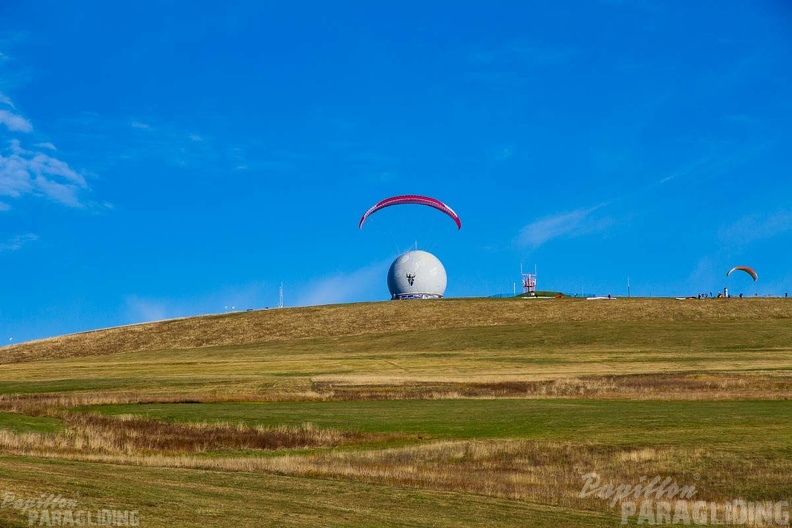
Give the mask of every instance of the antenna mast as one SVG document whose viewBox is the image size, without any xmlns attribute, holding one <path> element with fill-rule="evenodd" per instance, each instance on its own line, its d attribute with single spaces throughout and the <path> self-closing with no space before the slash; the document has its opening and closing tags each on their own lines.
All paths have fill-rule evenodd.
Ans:
<svg viewBox="0 0 792 528">
<path fill-rule="evenodd" d="M 535 296 L 536 290 L 536 277 L 537 279 L 536 266 L 535 271 L 533 274 L 523 272 L 523 267 L 521 262 L 521 273 L 523 288 L 523 293 Z"/>
<path fill-rule="evenodd" d="M 284 307 L 283 294 L 283 283 L 281 282 L 279 290 L 279 297 L 278 308 L 282 308 Z"/>
</svg>

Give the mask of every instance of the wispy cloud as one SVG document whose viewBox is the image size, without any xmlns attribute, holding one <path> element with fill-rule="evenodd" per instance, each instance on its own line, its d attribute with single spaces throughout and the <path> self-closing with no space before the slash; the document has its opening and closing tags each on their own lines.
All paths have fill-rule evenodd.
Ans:
<svg viewBox="0 0 792 528">
<path fill-rule="evenodd" d="M 39 237 L 37 235 L 30 233 L 18 235 L 7 241 L 3 243 L 0 243 L 0 252 L 7 251 L 16 251 L 20 249 L 28 243 L 36 241 Z"/>
<path fill-rule="evenodd" d="M 167 319 L 175 317 L 172 313 L 172 310 L 167 303 L 162 301 L 142 298 L 137 296 L 130 296 L 125 299 L 126 309 L 126 315 L 129 321 L 136 322 L 149 322 Z"/>
<path fill-rule="evenodd" d="M 607 204 L 601 204 L 596 206 L 557 214 L 539 219 L 522 228 L 518 236 L 517 244 L 524 247 L 536 248 L 551 240 L 559 238 L 570 238 L 605 231 L 613 222 L 606 218 L 595 218 L 593 214 Z"/>
<path fill-rule="evenodd" d="M 66 163 L 45 153 L 23 149 L 18 139 L 12 139 L 5 151 L 0 151 L 0 196 L 6 196 L 16 198 L 29 194 L 42 196 L 53 201 L 72 207 L 84 207 L 80 194 L 88 188 L 85 178 Z"/>
<path fill-rule="evenodd" d="M 719 237 L 725 243 L 737 245 L 743 245 L 762 240 L 769 239 L 788 232 L 792 232 L 792 211 L 782 210 L 773 213 L 748 215 L 741 218 L 734 223 L 720 230 Z"/>
<path fill-rule="evenodd" d="M 118 118 L 114 118 L 87 112 L 81 115 L 61 122 L 69 125 L 85 144 L 96 145 L 106 145 L 106 163 L 110 165 L 115 164 L 118 160 L 151 163 L 182 167 L 206 167 L 211 164 L 227 163 L 225 168 L 235 168 L 243 164 L 256 169 L 255 160 L 244 159 L 242 150 L 201 131 L 187 130 L 178 123 L 161 119 L 154 115 Z M 115 138 L 111 144 L 106 143 L 109 137 Z"/>
<path fill-rule="evenodd" d="M 7 110 L 0 110 L 0 124 L 1 124 L 11 131 L 27 132 L 31 132 L 33 128 L 30 122 L 23 117 Z"/>
<path fill-rule="evenodd" d="M 706 154 L 694 159 L 676 169 L 660 179 L 657 183 L 661 185 L 679 179 L 689 180 L 695 178 L 708 178 L 719 175 L 739 164 L 742 160 L 751 154 L 747 152 L 740 151 L 720 155 Z M 646 190 L 651 190 L 652 185 Z"/>
<path fill-rule="evenodd" d="M 3 104 L 15 109 L 15 107 L 11 99 L 5 95 L 1 92 L 0 93 L 0 104 Z M 0 58 L 2 57 L 2 53 L 0 53 Z"/>
<path fill-rule="evenodd" d="M 84 176 L 69 166 L 65 161 L 50 155 L 55 148 L 50 142 L 35 143 L 36 151 L 23 148 L 20 139 L 16 137 L 19 133 L 30 134 L 33 130 L 32 124 L 23 115 L 0 108 L 0 123 L 7 131 L 0 128 L 0 141 L 5 139 L 6 147 L 0 146 L 0 196 L 19 198 L 26 195 L 40 196 L 55 202 L 72 207 L 83 207 L 82 194 L 88 187 Z M 5 94 L 0 94 L 0 103 L 15 109 L 13 102 Z M 0 211 L 8 210 L 10 206 L 6 201 L 0 204 Z M 50 152 L 42 152 L 41 148 Z"/>
<path fill-rule="evenodd" d="M 571 238 L 605 231 L 615 223 L 614 219 L 600 215 L 598 211 L 607 206 L 615 206 L 621 204 L 623 214 L 646 214 L 641 211 L 636 211 L 633 204 L 641 202 L 643 198 L 657 192 L 662 186 L 704 181 L 723 175 L 752 159 L 765 148 L 763 144 L 736 148 L 729 152 L 719 145 L 709 145 L 709 152 L 692 158 L 672 170 L 665 173 L 650 175 L 653 179 L 630 189 L 625 189 L 619 194 L 609 196 L 608 201 L 592 207 L 563 212 L 540 219 L 522 228 L 517 238 L 517 244 L 523 247 L 536 248 L 551 240 L 561 238 Z M 734 226 L 724 231 L 722 238 L 739 239 L 746 240 L 758 237 L 767 238 L 767 234 L 781 232 L 782 229 L 792 230 L 792 218 L 789 213 L 780 213 L 764 218 L 751 217 L 743 219 Z M 646 179 L 646 176 L 636 177 L 636 180 Z M 737 227 L 742 225 L 748 228 Z"/>
<path fill-rule="evenodd" d="M 371 298 L 373 292 L 383 291 L 383 298 L 387 298 L 387 291 L 385 287 L 385 276 L 390 263 L 384 261 L 347 273 L 338 273 L 312 281 L 311 286 L 298 293 L 293 306 L 308 306 L 340 303 L 366 300 Z"/>
<path fill-rule="evenodd" d="M 134 294 L 127 295 L 124 299 L 123 316 L 127 323 L 135 323 L 146 322 L 208 314 L 214 314 L 233 311 L 243 311 L 250 308 L 257 309 L 273 306 L 277 295 L 277 287 L 271 284 L 261 283 L 252 283 L 243 285 L 226 287 L 217 291 L 206 292 L 189 298 L 171 298 L 163 297 L 155 298 Z"/>
<path fill-rule="evenodd" d="M 690 273 L 684 285 L 697 294 L 719 288 L 721 283 L 724 272 L 711 257 L 702 257 Z"/>
</svg>

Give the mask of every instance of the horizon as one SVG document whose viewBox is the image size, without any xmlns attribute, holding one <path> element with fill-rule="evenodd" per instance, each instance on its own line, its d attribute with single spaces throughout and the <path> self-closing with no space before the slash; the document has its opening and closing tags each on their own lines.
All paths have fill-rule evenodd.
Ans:
<svg viewBox="0 0 792 528">
<path fill-rule="evenodd" d="M 53 336 L 48 336 L 6 343 L 0 343 L 0 348 L 16 345 L 26 345 L 40 341 L 120 329 L 137 326 L 206 317 L 207 318 L 246 314 L 257 312 L 285 310 L 298 310 L 312 308 L 328 308 L 348 306 L 356 304 L 376 304 L 394 302 L 479 301 L 501 301 L 511 299 L 528 299 L 540 302 L 556 302 L 560 299 L 577 301 L 596 300 L 620 300 L 637 301 L 658 300 L 662 301 L 671 300 L 687 301 L 692 300 L 699 300 L 720 302 L 734 299 L 738 302 L 753 300 L 782 300 L 784 296 L 769 295 L 763 296 L 746 296 L 742 298 L 732 295 L 728 297 L 719 297 L 715 294 L 708 297 L 697 298 L 693 296 L 687 297 L 659 296 L 655 297 L 629 296 L 596 296 L 588 297 L 562 293 L 563 297 L 529 297 L 518 293 L 516 296 L 509 294 L 508 296 L 496 295 L 480 297 L 445 297 L 433 299 L 425 299 L 358 301 L 354 301 L 332 304 L 254 308 L 227 310 L 222 312 L 190 314 L 162 319 L 121 324 L 113 326 L 86 329 Z M 546 292 L 538 291 L 537 293 L 549 293 L 554 294 L 562 292 Z"/>
<path fill-rule="evenodd" d="M 784 296 L 792 287 L 792 160 L 792 8 L 781 0 L 700 3 L 604 0 L 546 5 L 506 1 L 482 6 L 408 3 L 393 7 L 344 2 L 337 5 L 149 2 L 123 6 L 94 1 L 0 6 L 0 260 L 5 280 L 0 292 L 0 345 L 157 320 L 277 307 L 281 283 L 286 307 L 388 300 L 386 273 L 393 258 L 413 245 L 437 255 L 448 272 L 447 298 L 485 297 L 521 291 L 520 268 L 538 272 L 537 290 L 626 297 L 629 280 L 631 297 L 677 297 L 729 290 L 732 296 Z M 360 215 L 385 197 L 407 194 L 427 195 L 446 202 L 462 219 L 460 230 L 438 210 L 409 204 L 375 212 L 359 230 Z M 755 282 L 745 274 L 724 275 L 737 265 L 753 266 L 760 278 Z"/>
</svg>

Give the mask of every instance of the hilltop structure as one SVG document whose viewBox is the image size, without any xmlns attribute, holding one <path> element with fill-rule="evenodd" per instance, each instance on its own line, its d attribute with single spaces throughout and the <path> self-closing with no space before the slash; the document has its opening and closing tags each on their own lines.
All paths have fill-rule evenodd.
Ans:
<svg viewBox="0 0 792 528">
<path fill-rule="evenodd" d="M 387 277 L 387 284 L 393 300 L 418 299 L 437 299 L 443 297 L 447 284 L 447 276 L 444 266 L 437 257 L 430 253 L 420 250 L 412 250 L 404 253 L 395 259 L 391 265 Z"/>
</svg>

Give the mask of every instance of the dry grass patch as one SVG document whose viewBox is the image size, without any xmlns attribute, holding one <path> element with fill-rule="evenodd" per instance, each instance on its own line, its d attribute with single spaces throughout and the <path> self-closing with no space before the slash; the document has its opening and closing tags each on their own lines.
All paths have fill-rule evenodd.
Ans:
<svg viewBox="0 0 792 528">
<path fill-rule="evenodd" d="M 618 525 L 618 519 L 588 511 L 568 511 L 544 505 L 438 491 L 311 478 L 298 478 L 240 471 L 200 471 L 167 467 L 151 467 L 0 457 L 0 490 L 13 490 L 18 496 L 36 498 L 43 494 L 60 494 L 65 498 L 78 500 L 80 509 L 95 511 L 102 509 L 140 510 L 140 526 L 147 528 L 268 527 L 291 528 L 314 527 L 333 528 L 367 527 L 432 528 L 462 528 L 476 526 L 492 528 L 512 528 L 519 526 L 538 528 L 588 528 Z M 28 526 L 28 518 L 11 508 L 0 509 L 0 526 L 7 528 Z"/>
<path fill-rule="evenodd" d="M 695 500 L 726 502 L 736 499 L 753 500 L 787 500 L 792 490 L 788 476 L 792 470 L 792 461 L 785 458 L 748 461 L 741 455 L 705 448 L 663 447 L 635 448 L 583 443 L 517 440 L 490 440 L 486 441 L 448 441 L 397 448 L 369 450 L 339 450 L 269 457 L 208 457 L 162 453 L 153 454 L 89 451 L 56 453 L 52 451 L 35 453 L 39 457 L 141 466 L 239 472 L 250 472 L 362 482 L 388 486 L 421 488 L 510 499 L 580 511 L 584 510 L 612 514 L 616 511 L 611 497 L 581 496 L 584 484 L 594 477 L 603 486 L 636 485 L 650 481 L 655 477 L 683 486 L 695 488 Z"/>
<path fill-rule="evenodd" d="M 48 359 L 105 355 L 142 350 L 188 349 L 212 346 L 239 345 L 279 340 L 364 335 L 413 330 L 416 321 L 420 321 L 422 330 L 525 324 L 534 325 L 555 322 L 613 322 L 746 321 L 762 319 L 792 319 L 792 303 L 781 299 L 730 299 L 719 301 L 678 301 L 674 299 L 622 299 L 606 303 L 566 299 L 559 300 L 489 299 L 451 299 L 435 302 L 383 302 L 258 311 L 181 319 L 81 333 L 0 348 L 0 362 L 5 363 Z"/>
<path fill-rule="evenodd" d="M 138 392 L 106 392 L 51 394 L 0 395 L 0 412 L 14 412 L 34 416 L 44 416 L 61 417 L 61 410 L 104 405 L 175 403 L 184 404 L 207 403 L 298 401 L 322 401 L 332 399 L 331 395 L 314 392 L 297 392 L 264 394 L 244 392 L 219 393 L 215 391 L 206 392 L 157 394 Z"/>
<path fill-rule="evenodd" d="M 22 455 L 65 457 L 76 454 L 92 455 L 99 454 L 134 455 L 156 454 L 161 455 L 206 453 L 211 451 L 248 449 L 256 450 L 298 449 L 336 446 L 374 439 L 381 439 L 386 436 L 315 428 L 310 423 L 297 427 L 255 427 L 238 424 L 198 423 L 170 423 L 133 416 L 122 416 L 110 417 L 87 413 L 62 413 L 63 431 L 56 433 L 14 433 L 0 429 L 0 448 L 7 452 Z"/>
<path fill-rule="evenodd" d="M 521 380 L 507 379 L 499 381 L 497 376 L 486 376 L 487 381 L 473 382 L 452 380 L 444 381 L 409 381 L 395 382 L 387 376 L 375 377 L 363 383 L 356 383 L 357 379 L 335 380 L 320 379 L 311 383 L 309 390 L 283 392 L 279 390 L 262 393 L 243 390 L 223 392 L 218 391 L 157 393 L 134 391 L 109 391 L 0 395 L 0 412 L 13 412 L 33 416 L 61 417 L 62 410 L 105 405 L 137 404 L 271 402 L 318 401 L 416 400 L 502 398 L 552 399 L 556 398 L 658 400 L 792 400 L 792 372 L 782 371 L 761 373 L 719 373 L 715 372 L 568 377 L 539 380 Z"/>
<path fill-rule="evenodd" d="M 289 475 L 316 476 L 430 488 L 532 501 L 572 508 L 610 510 L 610 500 L 593 497 L 579 497 L 587 474 L 596 473 L 602 485 L 609 483 L 635 485 L 654 477 L 669 478 L 680 486 L 696 487 L 696 500 L 728 501 L 736 498 L 786 500 L 792 491 L 788 475 L 792 468 L 792 461 L 786 459 L 762 460 L 760 464 L 747 464 L 743 457 L 731 453 L 703 448 L 632 448 L 563 442 L 508 440 L 449 442 L 373 451 L 335 452 L 271 458 L 261 461 L 261 469 Z"/>
<path fill-rule="evenodd" d="M 334 400 L 458 399 L 468 398 L 600 398 L 726 400 L 757 399 L 792 399 L 792 373 L 786 372 L 753 374 L 739 373 L 685 373 L 568 377 L 540 380 L 515 380 L 475 382 L 442 381 L 389 383 L 384 378 L 363 384 L 357 384 L 352 380 L 318 380 L 313 383 L 314 392 Z"/>
</svg>

